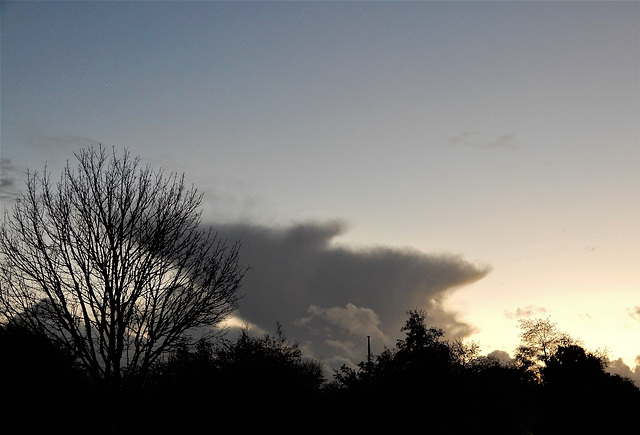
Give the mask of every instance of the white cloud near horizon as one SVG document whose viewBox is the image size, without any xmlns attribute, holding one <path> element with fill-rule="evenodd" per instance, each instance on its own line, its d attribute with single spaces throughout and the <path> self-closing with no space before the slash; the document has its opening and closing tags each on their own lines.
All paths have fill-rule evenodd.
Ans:
<svg viewBox="0 0 640 435">
<path fill-rule="evenodd" d="M 628 378 L 632 381 L 640 388 L 640 354 L 635 359 L 636 366 L 632 368 L 624 362 L 622 358 L 619 358 L 610 362 L 606 370 L 610 373 L 618 375 L 624 378 Z"/>
</svg>

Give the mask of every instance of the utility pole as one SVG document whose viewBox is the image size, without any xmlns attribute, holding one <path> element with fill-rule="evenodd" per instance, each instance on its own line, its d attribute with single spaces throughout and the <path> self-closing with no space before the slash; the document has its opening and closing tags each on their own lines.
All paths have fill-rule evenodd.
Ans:
<svg viewBox="0 0 640 435">
<path fill-rule="evenodd" d="M 368 335 L 367 337 L 368 341 L 368 345 L 367 360 L 368 364 L 372 363 L 371 362 L 371 354 L 370 337 L 372 337 Z"/>
</svg>

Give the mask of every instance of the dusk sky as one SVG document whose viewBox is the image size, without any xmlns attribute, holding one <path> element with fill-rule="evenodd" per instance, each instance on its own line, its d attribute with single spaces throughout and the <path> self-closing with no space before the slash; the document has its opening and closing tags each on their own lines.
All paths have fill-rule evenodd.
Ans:
<svg viewBox="0 0 640 435">
<path fill-rule="evenodd" d="M 375 352 L 394 345 L 409 309 L 425 308 L 450 339 L 459 334 L 479 343 L 485 354 L 498 350 L 512 353 L 518 343 L 518 318 L 548 317 L 591 349 L 609 347 L 611 356 L 634 368 L 640 347 L 640 2 L 25 2 L 1 2 L 1 113 L 2 205 L 7 207 L 24 184 L 25 169 L 42 170 L 46 161 L 55 177 L 77 148 L 100 144 L 128 150 L 155 167 L 186 174 L 187 180 L 205 193 L 203 219 L 229 238 L 242 240 L 241 260 L 250 265 L 235 323 L 248 322 L 258 331 L 273 331 L 276 321 L 306 352 L 330 365 L 356 363 L 366 358 L 366 335 L 371 335 Z"/>
</svg>

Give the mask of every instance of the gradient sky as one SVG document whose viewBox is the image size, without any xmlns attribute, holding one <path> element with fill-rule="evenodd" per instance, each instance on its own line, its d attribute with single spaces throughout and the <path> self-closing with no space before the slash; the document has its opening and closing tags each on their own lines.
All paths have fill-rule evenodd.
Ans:
<svg viewBox="0 0 640 435">
<path fill-rule="evenodd" d="M 309 268 L 320 271 L 342 258 L 348 264 L 403 264 L 420 264 L 425 275 L 409 285 L 398 276 L 389 286 L 413 286 L 402 301 L 415 304 L 421 281 L 445 270 L 452 274 L 446 288 L 430 287 L 424 294 L 439 298 L 440 307 L 427 306 L 456 323 L 487 352 L 502 350 L 512 353 L 518 342 L 517 318 L 547 316 L 590 348 L 610 347 L 612 360 L 621 357 L 632 367 L 640 345 L 640 2 L 299 2 L 1 2 L 1 142 L 3 205 L 22 187 L 25 168 L 42 169 L 45 161 L 56 174 L 76 148 L 99 143 L 127 148 L 155 166 L 186 173 L 188 180 L 205 192 L 205 220 L 230 228 L 230 234 L 254 235 L 254 247 L 279 246 L 302 225 L 316 238 L 307 252 L 323 252 Z M 396 327 L 405 317 L 384 312 L 384 289 L 378 287 L 369 305 L 365 294 L 345 290 L 342 298 L 303 300 L 295 312 L 259 313 L 256 296 L 261 291 L 255 277 L 239 310 L 244 320 L 268 331 L 280 315 L 292 317 L 284 327 L 293 339 L 314 340 L 302 330 L 319 320 L 342 326 L 352 340 L 367 332 L 341 323 L 345 314 L 361 315 L 374 326 Z M 395 343 L 391 332 L 382 329 L 379 342 Z M 248 253 L 260 276 L 260 255 Z M 309 352 L 327 359 L 320 345 Z M 364 278 L 353 286 L 375 285 Z M 286 272 L 272 275 L 287 281 Z"/>
</svg>

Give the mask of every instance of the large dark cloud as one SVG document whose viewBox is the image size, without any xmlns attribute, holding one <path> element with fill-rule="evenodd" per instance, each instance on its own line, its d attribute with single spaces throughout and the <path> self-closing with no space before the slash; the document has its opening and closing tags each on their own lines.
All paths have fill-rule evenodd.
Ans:
<svg viewBox="0 0 640 435">
<path fill-rule="evenodd" d="M 459 256 L 426 254 L 412 249 L 380 247 L 364 249 L 352 249 L 334 244 L 335 239 L 345 231 L 345 225 L 339 221 L 303 223 L 283 228 L 274 228 L 250 224 L 234 224 L 214 225 L 221 237 L 231 241 L 241 240 L 240 260 L 251 267 L 243 282 L 244 297 L 240 302 L 238 317 L 264 330 L 272 330 L 277 320 L 281 323 L 286 334 L 293 339 L 300 341 L 303 348 L 309 355 L 322 359 L 330 366 L 358 362 L 366 358 L 366 335 L 372 335 L 372 349 L 378 353 L 385 346 L 394 346 L 396 338 L 401 337 L 400 329 L 407 317 L 405 311 L 419 307 L 428 310 L 431 323 L 444 328 L 450 336 L 467 335 L 473 330 L 471 326 L 457 320 L 455 314 L 443 310 L 443 302 L 450 290 L 481 279 L 488 273 L 488 269 L 475 266 Z"/>
</svg>

